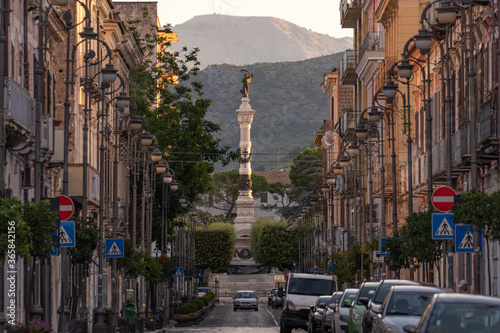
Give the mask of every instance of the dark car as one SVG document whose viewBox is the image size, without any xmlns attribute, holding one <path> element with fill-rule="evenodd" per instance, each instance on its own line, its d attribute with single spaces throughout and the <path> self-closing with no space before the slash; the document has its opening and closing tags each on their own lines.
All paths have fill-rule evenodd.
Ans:
<svg viewBox="0 0 500 333">
<path fill-rule="evenodd" d="M 327 303 L 331 297 L 331 295 L 323 295 L 319 296 L 315 304 L 311 305 L 309 314 L 308 325 L 308 333 L 321 333 L 321 325 L 322 317 L 326 307 Z"/>
<path fill-rule="evenodd" d="M 271 302 L 271 306 L 273 309 L 277 309 L 279 307 L 283 307 L 283 303 L 285 296 L 284 292 L 280 294 L 279 289 L 278 287 L 278 292 L 274 293 Z"/>
<path fill-rule="evenodd" d="M 379 312 L 380 314 L 382 304 L 391 287 L 398 285 L 421 285 L 417 282 L 406 280 L 390 279 L 386 279 L 381 281 L 379 285 L 375 291 L 371 300 L 366 304 L 366 308 L 362 320 L 362 333 L 371 333 L 374 318 Z"/>
<path fill-rule="evenodd" d="M 452 290 L 435 287 L 423 286 L 392 286 L 382 305 L 380 314 L 375 316 L 372 329 L 373 333 L 382 333 L 403 332 L 403 326 L 408 325 L 412 325 L 416 326 L 434 294 L 450 292 Z"/>
<path fill-rule="evenodd" d="M 273 296 L 276 295 L 277 295 L 278 289 L 279 288 L 273 288 L 269 294 L 268 297 L 268 306 L 271 306 L 272 304 Z"/>
<path fill-rule="evenodd" d="M 333 313 L 335 310 L 337 304 L 343 293 L 343 292 L 339 291 L 334 293 L 333 294 L 330 298 L 326 306 L 326 308 L 322 318 L 321 325 L 321 330 L 323 333 L 332 332 L 331 328 Z"/>
<path fill-rule="evenodd" d="M 403 326 L 404 332 L 415 333 L 484 333 L 482 332 L 495 333 L 500 332 L 500 299 L 496 297 L 477 295 L 450 293 L 438 293 L 432 297 L 416 328 L 411 324 Z"/>
</svg>

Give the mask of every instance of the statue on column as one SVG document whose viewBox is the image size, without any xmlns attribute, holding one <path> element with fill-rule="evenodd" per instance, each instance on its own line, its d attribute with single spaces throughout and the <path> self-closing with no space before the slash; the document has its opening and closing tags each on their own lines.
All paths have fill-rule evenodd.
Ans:
<svg viewBox="0 0 500 333">
<path fill-rule="evenodd" d="M 248 98 L 249 94 L 249 85 L 254 75 L 246 70 L 241 70 L 241 72 L 245 72 L 249 74 L 244 74 L 242 81 L 243 85 L 243 87 L 240 91 L 242 94 L 242 96 Z"/>
</svg>

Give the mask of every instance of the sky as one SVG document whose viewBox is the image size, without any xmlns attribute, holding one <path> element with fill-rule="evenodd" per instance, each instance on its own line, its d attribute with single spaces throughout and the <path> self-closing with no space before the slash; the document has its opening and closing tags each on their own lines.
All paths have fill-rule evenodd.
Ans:
<svg viewBox="0 0 500 333">
<path fill-rule="evenodd" d="M 310 29 L 315 32 L 326 34 L 336 38 L 353 36 L 352 29 L 342 29 L 340 25 L 340 17 L 339 4 L 340 0 L 158 0 L 158 9 L 160 21 L 162 25 L 169 23 L 173 26 L 183 23 L 195 16 L 215 13 L 220 14 L 236 16 L 270 16 L 285 20 L 305 28 Z"/>
</svg>

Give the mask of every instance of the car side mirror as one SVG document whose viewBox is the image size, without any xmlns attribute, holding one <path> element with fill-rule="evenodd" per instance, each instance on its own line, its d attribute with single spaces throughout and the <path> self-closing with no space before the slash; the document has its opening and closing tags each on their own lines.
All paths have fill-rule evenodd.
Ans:
<svg viewBox="0 0 500 333">
<path fill-rule="evenodd" d="M 352 301 L 350 300 L 344 300 L 344 306 L 347 307 L 352 307 Z"/>
<path fill-rule="evenodd" d="M 406 325 L 402 327 L 405 332 L 411 333 L 415 333 L 416 331 L 416 327 L 412 325 Z"/>
<path fill-rule="evenodd" d="M 330 304 L 329 303 L 328 308 L 334 310 L 335 309 L 335 305 L 334 304 Z"/>
<path fill-rule="evenodd" d="M 277 294 L 279 297 L 283 297 L 284 295 L 283 287 L 279 287 L 278 290 Z"/>
<path fill-rule="evenodd" d="M 368 305 L 369 299 L 365 297 L 360 297 L 359 300 L 359 302 L 365 306 L 366 307 Z"/>
</svg>

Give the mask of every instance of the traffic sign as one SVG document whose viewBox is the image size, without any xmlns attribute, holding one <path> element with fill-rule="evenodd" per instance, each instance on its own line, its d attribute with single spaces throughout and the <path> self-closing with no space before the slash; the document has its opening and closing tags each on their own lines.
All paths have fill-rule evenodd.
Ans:
<svg viewBox="0 0 500 333">
<path fill-rule="evenodd" d="M 474 253 L 473 240 L 473 227 L 470 225 L 463 225 L 455 224 L 455 252 L 460 253 Z M 483 250 L 483 237 L 482 230 L 479 230 L 479 251 L 482 252 Z"/>
<path fill-rule="evenodd" d="M 105 239 L 105 254 L 106 258 L 123 258 L 125 250 L 124 249 L 124 239 L 118 238 L 108 238 L 110 239 Z"/>
<path fill-rule="evenodd" d="M 59 199 L 59 202 L 60 221 L 64 221 L 68 219 L 73 215 L 74 211 L 74 204 L 71 198 L 65 195 L 60 195 L 55 197 Z"/>
<path fill-rule="evenodd" d="M 381 252 L 381 256 L 384 257 L 389 256 L 389 253 L 385 250 L 384 250 L 386 239 L 387 241 L 387 237 L 383 237 L 381 238 L 380 239 L 380 244 Z"/>
<path fill-rule="evenodd" d="M 449 239 L 454 239 L 454 225 L 453 214 L 445 213 L 432 213 L 432 239 L 438 240 Z"/>
<path fill-rule="evenodd" d="M 373 251 L 373 256 L 372 261 L 375 263 L 383 263 L 382 251 L 378 251 L 377 250 Z"/>
<path fill-rule="evenodd" d="M 177 267 L 175 270 L 175 272 L 173 276 L 174 277 L 182 277 L 184 276 L 183 271 L 183 267 Z"/>
<path fill-rule="evenodd" d="M 454 198 L 456 194 L 455 190 L 447 186 L 443 186 L 438 188 L 433 192 L 431 200 L 433 205 L 437 210 L 443 212 L 449 212 L 454 203 Z"/>
<path fill-rule="evenodd" d="M 59 246 L 62 247 L 75 247 L 76 245 L 75 236 L 75 222 L 73 221 L 61 221 L 61 223 L 59 229 Z"/>
</svg>

